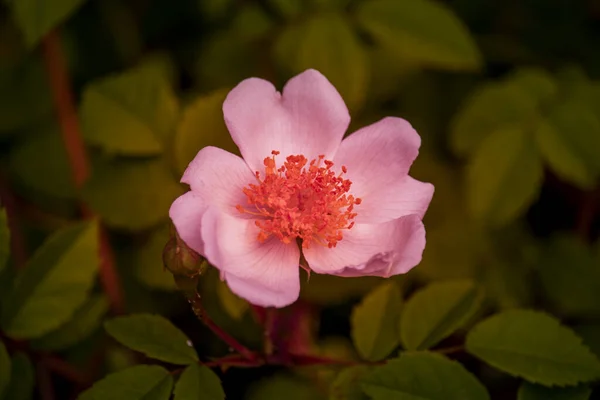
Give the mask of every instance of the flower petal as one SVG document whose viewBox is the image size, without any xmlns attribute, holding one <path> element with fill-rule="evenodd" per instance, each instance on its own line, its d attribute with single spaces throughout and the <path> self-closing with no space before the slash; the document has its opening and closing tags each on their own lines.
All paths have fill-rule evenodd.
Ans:
<svg viewBox="0 0 600 400">
<path fill-rule="evenodd" d="M 209 262 L 221 271 L 231 290 L 239 296 L 257 305 L 265 307 L 283 307 L 292 303 L 298 298 L 300 289 L 299 272 L 300 251 L 295 244 L 285 245 L 276 238 L 272 238 L 262 243 L 257 240 L 258 229 L 252 220 L 238 218 L 220 211 L 212 206 L 204 214 L 202 221 L 202 235 L 204 242 L 204 252 Z"/>
<path fill-rule="evenodd" d="M 203 200 L 205 204 L 218 206 L 221 210 L 236 215 L 240 214 L 235 208 L 237 204 L 246 205 L 246 197 L 242 189 L 249 184 L 255 182 L 255 177 L 246 164 L 240 157 L 218 148 L 210 146 L 202 149 L 190 163 L 183 176 L 181 181 L 190 185 L 193 192 Z"/>
<path fill-rule="evenodd" d="M 200 195 L 191 191 L 184 194 L 175 200 L 170 207 L 169 214 L 181 239 L 193 250 L 201 254 L 204 252 L 204 245 L 201 234 L 201 221 L 203 214 L 207 207 L 205 202 Z"/>
<path fill-rule="evenodd" d="M 361 205 L 356 207 L 357 216 L 355 220 L 358 223 L 379 223 L 389 221 L 406 215 L 417 214 L 422 218 L 431 200 L 434 190 L 433 185 L 417 181 L 408 176 L 409 167 L 417 156 L 420 145 L 420 137 L 407 121 L 399 118 L 387 117 L 354 133 L 343 141 L 336 156 L 333 160 L 337 167 L 346 166 L 348 171 L 344 176 L 352 181 L 351 191 L 353 195 L 362 199 Z"/>
<path fill-rule="evenodd" d="M 270 82 L 256 78 L 245 79 L 229 93 L 223 105 L 224 119 L 233 139 L 253 172 L 264 170 L 264 158 L 269 157 L 273 150 L 281 151 L 281 160 L 292 154 L 302 154 L 310 160 L 323 153 L 330 160 L 335 154 L 350 121 L 348 110 L 338 92 L 324 76 L 315 70 L 307 70 L 288 81 L 281 95 Z"/>
<path fill-rule="evenodd" d="M 316 272 L 348 277 L 353 276 L 372 276 L 389 277 L 394 275 L 406 273 L 420 262 L 425 245 L 425 229 L 418 215 L 413 214 L 391 221 L 379 224 L 357 224 L 349 231 L 344 233 L 344 237 L 335 248 L 328 248 L 321 246 L 313 246 L 303 252 L 310 268 Z"/>
</svg>

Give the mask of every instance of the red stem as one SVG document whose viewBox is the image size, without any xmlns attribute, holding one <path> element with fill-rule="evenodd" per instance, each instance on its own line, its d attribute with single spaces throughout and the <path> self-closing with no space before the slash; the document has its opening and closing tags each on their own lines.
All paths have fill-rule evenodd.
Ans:
<svg viewBox="0 0 600 400">
<path fill-rule="evenodd" d="M 196 316 L 218 337 L 231 348 L 236 351 L 248 360 L 258 360 L 258 355 L 240 343 L 215 323 L 206 312 L 202 304 L 200 295 L 197 293 L 190 299 L 188 299 Z"/>
<path fill-rule="evenodd" d="M 90 175 L 90 167 L 85 146 L 80 131 L 77 113 L 71 90 L 67 69 L 60 38 L 56 31 L 50 31 L 43 39 L 42 44 L 45 66 L 47 72 L 63 140 L 67 152 L 74 184 L 77 188 L 81 188 Z M 120 315 L 124 312 L 124 303 L 122 290 L 116 270 L 113 255 L 105 231 L 101 227 L 100 232 L 100 277 L 102 285 L 110 301 L 113 312 Z M 81 208 L 83 216 L 87 218 L 95 218 L 94 214 L 82 203 Z"/>
</svg>

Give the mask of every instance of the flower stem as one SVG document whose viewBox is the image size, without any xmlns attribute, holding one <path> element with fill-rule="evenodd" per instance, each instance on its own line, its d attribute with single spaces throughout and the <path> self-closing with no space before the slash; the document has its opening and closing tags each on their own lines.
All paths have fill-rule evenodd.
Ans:
<svg viewBox="0 0 600 400">
<path fill-rule="evenodd" d="M 56 30 L 52 30 L 42 39 L 42 49 L 45 66 L 61 131 L 62 137 L 68 156 L 73 182 L 77 188 L 81 188 L 90 175 L 90 168 L 86 150 L 80 130 L 75 103 L 72 95 L 66 63 L 59 35 Z M 105 230 L 100 226 L 100 275 L 102 286 L 110 301 L 111 308 L 115 314 L 124 314 L 124 303 L 122 290 L 114 263 L 114 259 Z M 80 206 L 83 217 L 91 219 L 95 217 L 93 213 L 84 203 Z"/>
<path fill-rule="evenodd" d="M 200 321 L 202 322 L 217 336 L 232 349 L 236 351 L 248 360 L 258 360 L 258 355 L 240 343 L 234 338 L 226 332 L 213 321 L 207 313 L 202 304 L 200 293 L 195 293 L 195 295 L 188 299 L 193 311 Z"/>
</svg>

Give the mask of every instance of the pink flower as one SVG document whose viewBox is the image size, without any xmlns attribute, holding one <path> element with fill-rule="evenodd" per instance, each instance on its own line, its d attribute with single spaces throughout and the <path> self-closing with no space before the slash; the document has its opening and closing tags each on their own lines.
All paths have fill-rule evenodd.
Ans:
<svg viewBox="0 0 600 400">
<path fill-rule="evenodd" d="M 192 189 L 177 199 L 171 206 L 170 215 L 180 236 L 189 247 L 206 257 L 210 263 L 220 270 L 222 277 L 234 293 L 256 305 L 282 307 L 297 301 L 300 289 L 299 274 L 301 251 L 311 271 L 347 277 L 370 276 L 388 277 L 407 272 L 420 262 L 425 244 L 425 232 L 422 220 L 434 192 L 433 184 L 419 182 L 407 174 L 418 153 L 421 138 L 404 119 L 389 117 L 359 130 L 342 141 L 351 118 L 340 95 L 324 76 L 314 70 L 308 70 L 288 81 L 281 95 L 268 81 L 255 78 L 246 79 L 230 92 L 223 105 L 225 121 L 233 139 L 241 151 L 242 158 L 215 147 L 202 148 L 181 178 Z"/>
</svg>

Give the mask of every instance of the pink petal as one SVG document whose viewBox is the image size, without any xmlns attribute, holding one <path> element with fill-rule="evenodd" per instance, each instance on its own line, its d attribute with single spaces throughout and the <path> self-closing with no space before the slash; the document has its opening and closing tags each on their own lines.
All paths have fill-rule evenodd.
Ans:
<svg viewBox="0 0 600 400">
<path fill-rule="evenodd" d="M 333 161 L 339 169 L 343 164 L 348 170 L 345 177 L 352 181 L 351 191 L 353 195 L 362 199 L 362 203 L 356 207 L 357 216 L 355 220 L 358 223 L 379 223 L 392 220 L 406 215 L 417 214 L 422 218 L 431 200 L 434 189 L 433 185 L 416 181 L 407 175 L 411 164 L 417 156 L 420 145 L 420 137 L 407 121 L 399 118 L 387 117 L 354 133 L 343 141 Z"/>
<path fill-rule="evenodd" d="M 425 245 L 425 230 L 419 216 L 414 214 L 380 224 L 357 224 L 350 230 L 344 233 L 344 237 L 335 248 L 314 245 L 303 251 L 305 257 L 311 269 L 318 273 L 324 273 L 341 276 L 372 276 L 389 277 L 394 275 L 406 273 L 420 262 Z"/>
<path fill-rule="evenodd" d="M 246 205 L 246 197 L 242 189 L 249 184 L 257 182 L 255 177 L 246 164 L 240 157 L 216 147 L 209 146 L 202 149 L 190 163 L 183 176 L 181 181 L 190 185 L 192 191 L 208 205 L 218 206 L 221 210 L 236 215 L 240 214 L 235 208 L 237 204 Z"/>
<path fill-rule="evenodd" d="M 330 160 L 337 150 L 350 121 L 350 116 L 342 98 L 336 90 L 324 76 L 315 70 L 307 70 L 288 81 L 281 95 L 270 82 L 256 78 L 245 79 L 229 93 L 223 105 L 224 118 L 232 137 L 252 171 L 264 171 L 263 159 L 271 155 L 271 150 L 281 151 L 280 160 L 292 154 L 303 154 L 310 160 L 323 153 Z"/>
<path fill-rule="evenodd" d="M 265 307 L 283 307 L 292 303 L 298 298 L 300 289 L 299 272 L 300 251 L 295 244 L 285 245 L 276 238 L 272 238 L 261 244 L 257 239 L 258 229 L 255 225 L 253 220 L 241 219 L 219 211 L 217 208 L 211 207 L 204 214 L 202 221 L 202 235 L 204 242 L 205 255 L 211 264 L 220 269 L 231 290 L 239 296 L 257 305 Z"/>
<path fill-rule="evenodd" d="M 204 252 L 204 246 L 201 234 L 201 222 L 202 216 L 207 207 L 205 202 L 199 194 L 190 191 L 182 195 L 173 202 L 169 211 L 170 218 L 171 218 L 181 239 L 193 250 L 201 254 Z"/>
</svg>

